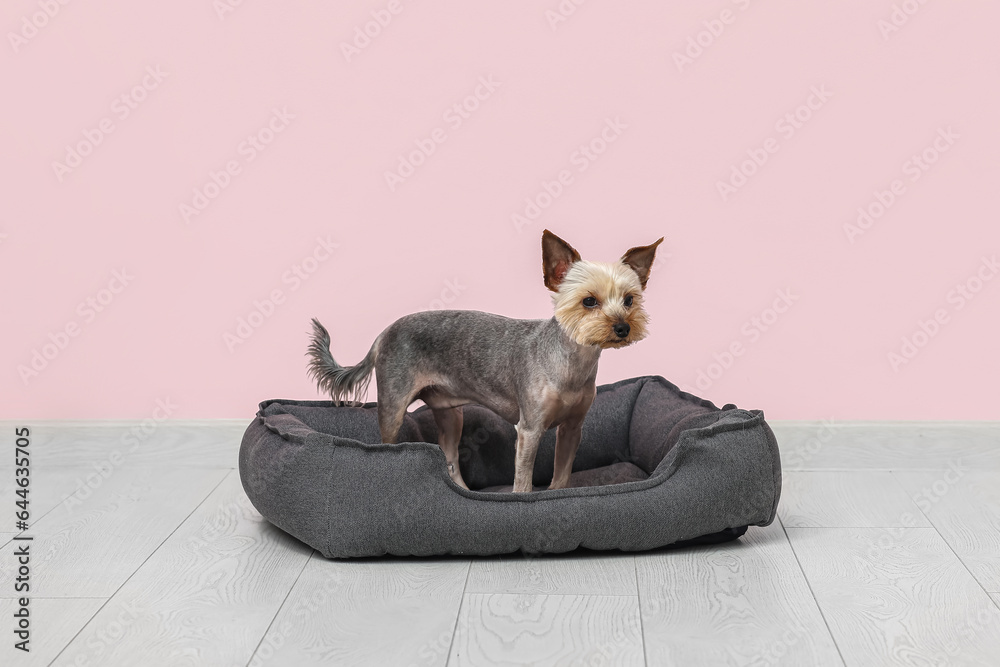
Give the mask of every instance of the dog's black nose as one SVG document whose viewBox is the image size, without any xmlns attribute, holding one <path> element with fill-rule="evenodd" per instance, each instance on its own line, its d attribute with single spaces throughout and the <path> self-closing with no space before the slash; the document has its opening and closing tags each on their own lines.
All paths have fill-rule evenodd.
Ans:
<svg viewBox="0 0 1000 667">
<path fill-rule="evenodd" d="M 613 330 L 618 337 L 623 338 L 627 337 L 630 332 L 630 325 L 624 322 L 614 324 Z"/>
</svg>

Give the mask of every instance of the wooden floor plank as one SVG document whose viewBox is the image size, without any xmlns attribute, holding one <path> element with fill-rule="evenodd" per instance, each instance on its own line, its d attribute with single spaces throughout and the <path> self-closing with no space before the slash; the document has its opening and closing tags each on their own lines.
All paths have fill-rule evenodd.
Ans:
<svg viewBox="0 0 1000 667">
<path fill-rule="evenodd" d="M 36 522 L 60 505 L 71 495 L 78 494 L 82 497 L 92 495 L 94 488 L 102 485 L 105 479 L 93 466 L 56 467 L 32 465 L 27 495 L 29 515 L 29 535 Z M 21 497 L 15 497 L 15 490 L 19 488 L 15 485 L 13 469 L 0 470 L 0 498 L 9 500 L 13 510 L 13 502 Z M 2 527 L 14 529 L 14 516 L 11 512 L 9 524 Z"/>
<path fill-rule="evenodd" d="M 232 473 L 119 590 L 54 664 L 77 665 L 82 661 L 109 667 L 129 667 L 139 664 L 246 665 L 313 550 L 263 520 L 245 497 L 238 475 Z M 118 623 L 123 629 L 112 643 L 102 644 L 99 638 Z"/>
<path fill-rule="evenodd" d="M 198 506 L 229 471 L 224 469 L 161 468 L 118 470 L 78 505 L 61 504 L 34 524 L 30 532 L 34 537 L 32 547 L 33 593 L 40 597 L 110 597 L 180 523 Z M 9 596 L 12 589 L 9 573 L 0 573 L 0 596 Z"/>
<path fill-rule="evenodd" d="M 534 556 L 507 556 L 491 558 L 480 558 L 473 561 L 466 593 L 572 594 L 583 595 L 637 595 L 634 555 L 621 553 L 606 554 L 587 552 L 574 553 Z"/>
<path fill-rule="evenodd" d="M 638 601 L 636 596 L 487 594 L 468 594 L 464 598 L 448 666 L 454 667 L 488 665 L 505 666 L 535 665 L 540 666 L 608 665 L 639 666 L 644 664 Z"/>
<path fill-rule="evenodd" d="M 738 542 L 637 555 L 636 560 L 646 654 L 649 665 L 788 665 L 793 667 L 843 664 L 780 524 L 776 522 L 765 528 L 752 527 Z"/>
<path fill-rule="evenodd" d="M 462 559 L 414 559 L 394 558 L 333 561 L 314 555 L 305 568 L 250 662 L 251 667 L 266 665 L 336 665 L 340 666 L 399 665 L 445 665 L 469 568 L 469 561 Z"/>
<path fill-rule="evenodd" d="M 777 437 L 784 470 L 850 470 L 945 469 L 956 456 L 978 469 L 1000 471 L 1000 422 L 784 422 L 768 422 Z"/>
<path fill-rule="evenodd" d="M 1000 612 L 933 528 L 788 528 L 789 537 L 847 665 L 936 664 L 979 666 L 995 663 L 1000 652 Z"/>
<path fill-rule="evenodd" d="M 963 462 L 957 460 L 952 469 L 939 472 L 898 472 L 894 474 L 916 504 L 922 509 L 936 529 L 987 591 L 1000 593 L 1000 472 L 970 470 Z"/>
<path fill-rule="evenodd" d="M 66 645 L 87 623 L 107 600 L 99 598 L 32 598 L 29 604 L 31 638 L 28 653 L 15 649 L 14 644 L 19 640 L 12 635 L 13 615 L 18 609 L 15 599 L 0 599 L 0 616 L 3 620 L 3 640 L 0 644 L 0 664 L 12 667 L 42 667 L 48 665 Z M 111 641 L 110 636 L 101 639 Z"/>
<path fill-rule="evenodd" d="M 778 510 L 782 524 L 788 527 L 834 527 L 929 526 L 928 521 L 889 471 L 845 471 L 783 472 L 782 495 Z"/>
<path fill-rule="evenodd" d="M 84 467 L 121 460 L 117 467 L 140 467 L 154 465 L 210 467 L 235 467 L 243 434 L 251 421 L 252 413 L 244 420 L 166 420 L 158 422 L 153 419 L 137 420 L 50 421 L 31 423 L 31 463 L 33 467 Z M 12 468 L 13 459 L 0 460 L 0 468 Z"/>
</svg>

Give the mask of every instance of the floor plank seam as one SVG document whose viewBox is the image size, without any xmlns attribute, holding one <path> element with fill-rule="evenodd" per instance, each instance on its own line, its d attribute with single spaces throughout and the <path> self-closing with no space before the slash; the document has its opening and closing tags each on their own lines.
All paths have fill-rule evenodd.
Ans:
<svg viewBox="0 0 1000 667">
<path fill-rule="evenodd" d="M 49 664 L 49 667 L 58 659 L 83 631 L 123 588 L 145 565 L 148 561 L 163 545 L 207 500 L 222 484 L 229 476 L 231 472 L 225 475 L 207 492 L 205 496 L 174 528 L 147 556 L 139 565 L 106 600 L 94 613 L 55 656 Z"/>
<path fill-rule="evenodd" d="M 909 468 L 887 467 L 855 467 L 851 468 L 839 467 L 821 467 L 799 468 L 783 468 L 781 473 L 830 472 L 846 472 L 850 473 L 865 472 L 888 472 L 890 473 L 898 471 L 903 472 L 946 472 L 949 468 L 944 465 L 937 467 L 919 467 Z M 987 467 L 982 469 L 988 471 L 991 469 Z"/>
<path fill-rule="evenodd" d="M 32 596 L 29 598 L 33 601 L 40 600 L 80 600 L 103 599 L 110 599 L 105 596 L 64 596 L 66 597 L 46 595 L 48 596 Z M 0 600 L 11 599 L 19 599 L 16 597 L 0 597 Z"/>
<path fill-rule="evenodd" d="M 636 593 L 637 607 L 640 631 L 640 639 L 641 643 L 644 667 L 648 667 L 648 662 L 643 622 L 642 615 L 641 590 L 639 586 L 639 580 L 637 568 L 637 556 L 632 554 L 633 568 L 636 584 Z"/>
<path fill-rule="evenodd" d="M 988 599 L 993 600 L 989 592 L 970 569 L 968 565 L 955 550 L 948 540 L 946 539 L 937 526 L 917 503 L 913 503 L 929 525 L 935 532 L 961 565 L 969 574 L 972 579 L 983 591 L 986 595 Z M 909 499 L 909 496 L 902 484 L 893 473 L 892 477 L 897 484 L 906 494 Z"/>
<path fill-rule="evenodd" d="M 934 527 L 932 525 L 922 526 L 911 526 L 909 527 L 897 525 L 866 525 L 862 526 L 852 525 L 841 525 L 837 526 L 790 526 L 797 530 L 818 530 L 841 529 L 853 529 L 860 528 L 878 530 L 899 530 L 905 528 L 918 528 L 929 529 Z"/>
<path fill-rule="evenodd" d="M 847 665 L 841 649 L 836 637 L 832 632 L 828 621 L 821 605 L 817 597 L 810 581 L 802 565 L 794 546 L 780 517 L 776 517 L 781 527 L 793 556 L 807 586 L 827 630 L 828 634 L 837 650 L 842 665 Z"/>
<path fill-rule="evenodd" d="M 457 631 L 461 616 L 461 611 L 466 593 L 468 583 L 471 573 L 471 567 L 474 561 L 473 559 L 470 559 L 468 567 L 465 581 L 463 585 L 463 590 L 461 594 L 459 606 L 457 610 L 455 623 L 451 640 L 446 657 L 445 667 L 448 667 L 450 660 L 455 639 L 457 635 Z"/>
<path fill-rule="evenodd" d="M 290 595 L 309 563 L 318 552 L 314 548 L 311 552 L 308 558 L 306 558 L 300 571 L 286 593 L 286 594 L 267 627 L 262 634 L 260 639 L 249 656 L 246 667 L 249 667 L 264 640 L 267 636 L 286 603 Z"/>
<path fill-rule="evenodd" d="M 486 592 L 488 593 L 474 591 L 469 595 L 514 595 L 522 597 L 527 597 L 536 596 L 553 598 L 558 597 L 579 597 L 584 596 L 594 598 L 628 598 L 633 599 L 637 597 L 635 594 L 616 594 L 594 593 L 581 592 L 567 593 L 552 593 L 540 592 L 528 593 L 513 591 L 509 592 L 501 591 Z"/>
</svg>

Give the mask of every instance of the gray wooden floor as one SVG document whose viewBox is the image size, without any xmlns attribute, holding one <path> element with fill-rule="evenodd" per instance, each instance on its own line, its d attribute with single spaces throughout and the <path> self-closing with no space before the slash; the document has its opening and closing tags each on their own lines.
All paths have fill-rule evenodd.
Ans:
<svg viewBox="0 0 1000 667">
<path fill-rule="evenodd" d="M 244 423 L 227 421 L 161 423 L 135 447 L 131 422 L 57 422 L 29 424 L 32 428 L 32 653 L 13 650 L 14 572 L 12 532 L 0 533 L 0 665 L 236 665 L 795 665 L 999 665 L 1000 656 L 1000 423 L 775 423 L 786 473 L 779 520 L 726 545 L 652 553 L 488 558 L 388 559 L 330 562 L 263 521 L 245 498 L 234 466 Z M 10 507 L 14 499 L 12 456 L 0 459 L 0 499 Z M 0 531 L 14 531 L 12 511 L 3 513 Z M 0 422 L 4 433 L 13 435 L 13 422 Z"/>
</svg>

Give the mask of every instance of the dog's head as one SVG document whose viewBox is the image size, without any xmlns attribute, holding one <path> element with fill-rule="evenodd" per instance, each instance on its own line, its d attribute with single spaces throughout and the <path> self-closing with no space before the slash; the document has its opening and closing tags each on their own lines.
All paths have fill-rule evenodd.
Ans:
<svg viewBox="0 0 1000 667">
<path fill-rule="evenodd" d="M 553 292 L 556 320 L 571 339 L 582 345 L 595 345 L 604 348 L 621 348 L 643 339 L 647 333 L 648 316 L 643 308 L 643 295 L 657 248 L 663 238 L 648 246 L 635 247 L 627 251 L 618 262 L 610 263 L 584 261 L 573 247 L 546 229 L 542 237 L 543 271 L 545 285 Z"/>
</svg>

